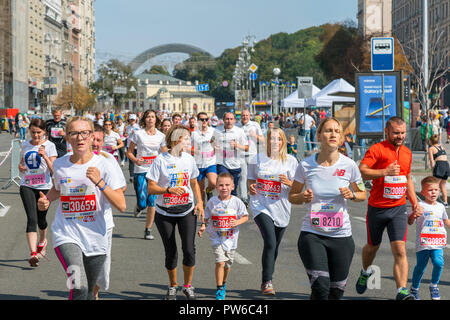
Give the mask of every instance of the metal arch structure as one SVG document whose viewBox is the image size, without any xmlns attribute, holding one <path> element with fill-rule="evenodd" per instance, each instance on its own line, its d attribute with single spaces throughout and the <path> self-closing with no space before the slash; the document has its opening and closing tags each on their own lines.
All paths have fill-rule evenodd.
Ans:
<svg viewBox="0 0 450 320">
<path fill-rule="evenodd" d="M 162 54 L 169 53 L 185 53 L 191 55 L 195 53 L 201 53 L 206 55 L 210 57 L 214 57 L 210 53 L 204 50 L 194 46 L 185 44 L 175 43 L 170 44 L 166 44 L 154 47 L 147 50 L 143 52 L 134 58 L 129 64 L 133 73 L 142 65 L 152 58 Z"/>
</svg>

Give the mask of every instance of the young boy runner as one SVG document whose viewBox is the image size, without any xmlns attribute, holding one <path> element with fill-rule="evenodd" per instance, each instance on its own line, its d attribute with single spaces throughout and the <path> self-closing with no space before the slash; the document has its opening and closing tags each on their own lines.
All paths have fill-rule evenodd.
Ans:
<svg viewBox="0 0 450 320">
<path fill-rule="evenodd" d="M 417 262 L 413 272 L 411 289 L 410 293 L 414 295 L 416 300 L 419 300 L 419 288 L 421 280 L 427 266 L 429 259 L 431 259 L 433 266 L 432 277 L 430 285 L 430 294 L 432 300 L 440 300 L 439 290 L 437 286 L 444 266 L 444 258 L 443 249 L 446 245 L 447 241 L 447 235 L 444 226 L 450 227 L 450 223 L 444 205 L 436 201 L 439 195 L 439 179 L 429 175 L 420 182 L 422 187 L 421 194 L 425 197 L 424 201 L 420 201 L 420 205 L 424 208 L 423 214 L 410 214 L 408 222 L 411 226 L 416 220 L 416 252 Z"/>
<path fill-rule="evenodd" d="M 234 187 L 233 176 L 228 173 L 222 173 L 218 176 L 216 185 L 219 195 L 210 199 L 206 205 L 204 222 L 198 232 L 200 238 L 205 230 L 209 234 L 215 256 L 215 274 L 217 287 L 216 296 L 216 300 L 225 300 L 226 284 L 234 257 L 234 253 L 237 248 L 239 230 L 238 226 L 248 221 L 248 213 L 245 205 L 240 199 L 230 194 Z M 208 224 L 209 219 L 213 222 Z"/>
</svg>

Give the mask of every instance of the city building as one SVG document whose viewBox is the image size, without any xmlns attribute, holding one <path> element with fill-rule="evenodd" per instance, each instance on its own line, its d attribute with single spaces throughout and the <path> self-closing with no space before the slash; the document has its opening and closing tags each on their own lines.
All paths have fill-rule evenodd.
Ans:
<svg viewBox="0 0 450 320">
<path fill-rule="evenodd" d="M 27 0 L 0 0 L 0 98 L 0 108 L 17 108 L 22 112 L 28 110 L 28 17 L 29 13 Z"/>
<path fill-rule="evenodd" d="M 78 42 L 80 67 L 79 74 L 79 78 L 81 85 L 88 87 L 91 82 L 95 81 L 95 19 L 94 0 L 72 0 L 70 2 L 78 7 L 78 12 L 80 29 Z"/>
<path fill-rule="evenodd" d="M 133 111 L 135 106 L 139 105 L 139 110 L 145 110 L 150 109 L 167 111 L 171 113 L 189 114 L 201 112 L 205 112 L 209 115 L 214 114 L 215 102 L 214 98 L 200 92 L 197 92 L 196 85 L 189 81 L 185 81 L 169 76 L 161 74 L 153 74 L 143 73 L 136 76 L 139 84 L 137 87 L 137 105 L 135 100 L 132 100 L 133 108 L 128 108 Z"/>
<path fill-rule="evenodd" d="M 44 78 L 46 75 L 44 49 L 44 5 L 42 0 L 29 0 L 28 3 L 28 50 L 28 90 L 29 104 L 30 109 L 34 109 L 40 105 L 40 100 L 42 99 L 44 87 Z"/>
<path fill-rule="evenodd" d="M 423 0 L 393 0 L 392 15 L 392 23 L 393 33 L 399 40 L 412 66 L 419 72 L 415 63 L 417 52 L 421 58 L 423 38 Z M 428 0 L 428 39 L 429 53 L 431 60 L 430 70 L 436 67 L 436 63 L 444 60 L 441 67 L 449 69 L 450 63 L 450 2 L 447 0 Z M 447 87 L 445 93 L 441 98 L 440 106 L 450 106 L 450 88 Z M 443 78 L 436 82 L 436 86 L 442 85 L 445 79 Z M 450 81 L 450 76 L 447 71 L 447 80 Z"/>
<path fill-rule="evenodd" d="M 44 21 L 44 29 L 43 33 L 44 41 L 44 47 L 46 70 L 46 78 L 48 78 L 44 89 L 47 108 L 47 112 L 49 106 L 58 93 L 62 91 L 64 75 L 63 56 L 64 45 L 63 41 L 62 0 L 42 0 L 45 8 Z"/>
<path fill-rule="evenodd" d="M 392 30 L 392 0 L 358 0 L 358 14 L 357 12 L 358 28 L 359 34 L 363 35 L 365 38 L 373 36 L 391 36 Z"/>
</svg>

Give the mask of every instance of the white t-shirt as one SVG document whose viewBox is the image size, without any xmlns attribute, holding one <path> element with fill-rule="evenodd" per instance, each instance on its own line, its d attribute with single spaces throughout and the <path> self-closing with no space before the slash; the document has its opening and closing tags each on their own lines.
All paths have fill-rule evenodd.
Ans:
<svg viewBox="0 0 450 320">
<path fill-rule="evenodd" d="M 304 116 L 304 129 L 306 130 L 310 130 L 313 122 L 314 122 L 314 120 L 310 115 L 306 114 Z M 303 115 L 302 118 L 303 120 Z"/>
<path fill-rule="evenodd" d="M 209 235 L 213 247 L 221 245 L 224 251 L 228 251 L 237 249 L 239 230 L 239 226 L 232 228 L 228 228 L 229 218 L 232 217 L 237 220 L 246 215 L 248 215 L 245 205 L 240 199 L 231 195 L 231 199 L 223 201 L 218 198 L 218 196 L 213 196 L 207 203 L 205 210 L 205 219 L 209 220 L 206 230 Z M 222 231 L 218 231 L 218 228 L 223 228 Z"/>
<path fill-rule="evenodd" d="M 125 126 L 125 122 L 124 124 L 123 122 L 121 126 L 117 126 L 117 129 L 120 137 L 123 142 L 126 138 L 124 136 Z"/>
<path fill-rule="evenodd" d="M 214 134 L 215 129 L 209 126 L 204 134 L 201 130 L 194 131 L 191 135 L 191 142 L 194 148 L 194 157 L 198 168 L 206 168 L 216 164 L 216 158 L 214 149 L 211 143 L 211 140 Z"/>
<path fill-rule="evenodd" d="M 168 152 L 164 152 L 157 156 L 150 167 L 146 175 L 147 180 L 156 181 L 159 186 L 165 188 L 182 187 L 185 189 L 185 193 L 179 197 L 174 194 L 161 194 L 157 195 L 155 203 L 156 205 L 155 209 L 157 213 L 167 216 L 176 217 L 181 217 L 187 215 L 194 207 L 194 195 L 189 181 L 198 177 L 199 172 L 194 159 L 190 154 L 183 152 L 180 157 L 174 157 Z M 178 213 L 168 213 L 170 212 L 180 212 Z"/>
<path fill-rule="evenodd" d="M 330 237 L 348 237 L 352 235 L 350 219 L 347 210 L 347 200 L 340 194 L 339 187 L 349 187 L 350 183 L 361 181 L 361 175 L 357 165 L 353 160 L 339 153 L 339 159 L 335 164 L 329 167 L 320 166 L 316 161 L 316 154 L 301 161 L 293 179 L 305 185 L 305 189 L 310 188 L 313 192 L 313 198 L 312 202 L 307 204 L 307 213 L 304 218 L 301 230 Z"/>
<path fill-rule="evenodd" d="M 423 201 L 419 201 L 419 205 L 423 207 L 424 211 L 422 216 L 418 217 L 415 222 L 416 224 L 416 252 L 428 249 L 440 249 L 445 247 L 447 236 L 443 220 L 448 218 L 444 205 L 440 203 L 433 205 L 427 203 Z"/>
<path fill-rule="evenodd" d="M 236 126 L 234 126 L 230 129 L 226 129 L 222 126 L 216 129 L 214 136 L 214 145 L 218 147 L 216 151 L 216 157 L 217 163 L 222 165 L 229 169 L 237 169 L 241 167 L 241 162 L 240 160 L 243 156 L 245 152 L 240 149 L 236 149 L 230 145 L 236 140 L 240 145 L 248 145 L 248 140 L 246 135 L 243 129 Z"/>
<path fill-rule="evenodd" d="M 100 176 L 108 185 L 111 189 L 116 190 L 122 187 L 122 183 L 118 177 L 116 167 L 112 166 L 111 162 L 102 156 L 94 155 L 86 164 L 73 164 L 70 160 L 71 155 L 66 155 L 55 160 L 53 165 L 54 169 L 54 186 L 56 190 L 60 192 L 60 199 L 56 211 L 54 220 L 51 226 L 53 237 L 54 248 L 66 243 L 73 243 L 79 246 L 84 254 L 88 256 L 98 255 L 107 253 L 108 246 L 106 218 L 112 209 L 106 197 L 103 193 L 90 179 L 86 177 L 86 172 L 89 167 L 96 167 L 100 172 Z"/>
<path fill-rule="evenodd" d="M 144 158 L 144 163 L 141 167 L 135 164 L 134 169 L 134 174 L 141 173 L 146 173 L 153 162 L 161 151 L 161 147 L 165 146 L 165 136 L 163 133 L 156 129 L 156 133 L 154 135 L 150 135 L 143 129 L 141 130 L 135 131 L 131 139 L 132 142 L 135 143 L 137 152 L 136 159 Z"/>
<path fill-rule="evenodd" d="M 31 140 L 22 142 L 21 157 L 24 161 L 27 171 L 24 173 L 20 184 L 34 189 L 43 190 L 51 189 L 53 185 L 51 178 L 51 174 L 46 161 L 42 157 L 38 155 L 38 150 L 42 144 L 45 148 L 46 153 L 49 158 L 58 156 L 55 144 L 47 140 L 43 143 L 35 146 L 31 144 Z"/>
<path fill-rule="evenodd" d="M 275 160 L 268 157 L 264 154 L 260 154 L 259 157 L 255 156 L 249 162 L 248 169 L 248 179 L 255 180 L 257 184 L 257 195 L 250 195 L 250 207 L 255 217 L 261 213 L 264 213 L 271 217 L 274 222 L 275 226 L 285 228 L 289 223 L 291 212 L 291 204 L 288 200 L 289 187 L 280 182 L 279 175 L 282 174 L 286 175 L 289 180 L 293 180 L 299 162 L 292 155 L 287 155 L 287 160 L 284 162 Z"/>
<path fill-rule="evenodd" d="M 239 127 L 243 129 L 247 137 L 248 141 L 249 149 L 247 154 L 250 156 L 256 155 L 258 152 L 258 143 L 256 138 L 250 136 L 250 132 L 254 132 L 257 136 L 263 136 L 263 134 L 262 130 L 260 126 L 257 122 L 253 121 L 249 121 L 244 126 L 240 121 L 238 124 Z M 260 149 L 262 146 L 261 144 Z"/>
<path fill-rule="evenodd" d="M 119 180 L 120 182 L 118 183 L 122 186 L 119 188 L 123 188 L 127 186 L 127 183 L 122 171 L 122 170 L 115 158 L 111 155 L 107 153 L 102 153 L 106 156 L 105 157 L 111 164 L 114 168 L 115 178 Z M 107 230 L 112 229 L 115 225 L 113 219 L 112 210 L 110 210 L 104 213 L 106 224 L 106 228 Z"/>
<path fill-rule="evenodd" d="M 107 152 L 113 155 L 118 155 L 118 151 L 117 149 L 113 150 L 112 148 L 113 146 L 116 147 L 118 146 L 118 140 L 121 139 L 119 134 L 113 131 L 111 131 L 109 135 L 105 133 L 104 140 L 103 151 Z"/>
<path fill-rule="evenodd" d="M 125 132 L 127 133 L 127 148 L 129 147 L 132 137 L 133 136 L 135 132 L 139 131 L 141 128 L 138 123 L 133 124 L 135 125 L 130 125 L 126 126 Z"/>
</svg>

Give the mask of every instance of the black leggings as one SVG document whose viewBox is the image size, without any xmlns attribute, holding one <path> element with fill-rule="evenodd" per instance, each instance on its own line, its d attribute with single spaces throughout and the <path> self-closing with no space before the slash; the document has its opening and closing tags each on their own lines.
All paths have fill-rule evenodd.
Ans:
<svg viewBox="0 0 450 320">
<path fill-rule="evenodd" d="M 344 293 L 350 266 L 355 249 L 354 242 L 352 236 L 348 237 L 328 237 L 308 232 L 302 231 L 299 236 L 298 245 L 299 253 L 311 283 L 311 300 L 336 300 L 341 299 Z"/>
<path fill-rule="evenodd" d="M 162 239 L 165 251 L 165 266 L 167 270 L 174 270 L 177 266 L 178 255 L 175 235 L 177 230 L 175 228 L 178 224 L 178 230 L 181 238 L 183 255 L 183 265 L 190 267 L 195 266 L 195 247 L 196 221 L 197 217 L 193 214 L 193 210 L 185 216 L 179 217 L 170 217 L 157 213 L 155 216 L 155 223 Z"/>
<path fill-rule="evenodd" d="M 264 247 L 262 255 L 262 282 L 266 282 L 273 279 L 272 278 L 278 253 L 278 249 L 280 244 L 286 228 L 276 227 L 271 217 L 264 213 L 260 213 L 253 219 L 259 228 L 264 242 Z"/>
<path fill-rule="evenodd" d="M 48 225 L 46 220 L 47 210 L 43 211 L 39 211 L 37 206 L 37 202 L 40 197 L 39 192 L 44 192 L 42 193 L 47 194 L 49 190 L 41 190 L 32 188 L 25 186 L 20 186 L 20 194 L 25 210 L 27 217 L 27 222 L 26 233 L 37 232 L 37 227 L 38 225 L 40 230 L 45 230 Z"/>
</svg>

